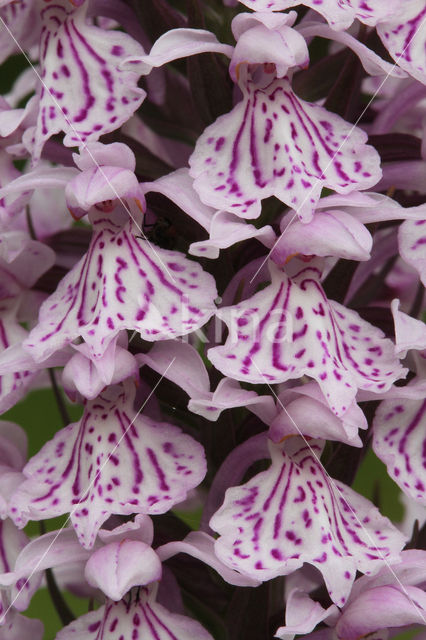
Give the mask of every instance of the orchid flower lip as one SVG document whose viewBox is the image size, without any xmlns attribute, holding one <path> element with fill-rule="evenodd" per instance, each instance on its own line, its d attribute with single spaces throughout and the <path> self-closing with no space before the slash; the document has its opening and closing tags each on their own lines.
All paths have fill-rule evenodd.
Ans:
<svg viewBox="0 0 426 640">
<path fill-rule="evenodd" d="M 48 552 L 58 538 L 60 534 L 66 527 L 70 521 L 71 517 L 71 512 L 66 520 L 53 539 L 47 550 L 46 550 L 36 566 L 32 571 L 27 580 L 30 580 L 37 570 L 38 565 L 41 563 Z M 136 413 L 133 419 L 127 428 L 128 431 L 133 424 L 133 423 L 139 414 L 144 408 L 154 394 L 157 388 L 165 376 L 164 373 L 159 379 Z M 8 613 L 24 588 L 25 588 L 25 583 L 18 591 L 17 595 L 9 605 L 4 615 Z M 165 372 L 173 365 L 175 358 L 173 358 L 170 362 Z M 108 463 L 108 457 L 104 462 L 103 467 Z M 119 441 L 114 448 L 114 452 L 119 445 Z M 76 510 L 79 504 L 76 504 L 73 509 Z M 125 436 L 125 432 L 122 437 L 123 439 Z M 91 481 L 94 482 L 95 478 Z"/>
</svg>

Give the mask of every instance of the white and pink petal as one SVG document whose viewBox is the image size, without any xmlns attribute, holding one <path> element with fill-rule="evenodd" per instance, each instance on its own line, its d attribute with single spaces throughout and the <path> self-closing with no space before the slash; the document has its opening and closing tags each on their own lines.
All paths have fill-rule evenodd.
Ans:
<svg viewBox="0 0 426 640">
<path fill-rule="evenodd" d="M 422 283 L 426 286 L 426 218 L 421 220 L 407 220 L 402 223 L 398 232 L 398 237 L 400 254 L 404 261 L 414 268 L 419 274 Z"/>
<path fill-rule="evenodd" d="M 259 384 L 266 383 L 275 384 L 307 374 L 317 381 L 332 411 L 338 416 L 342 416 L 352 404 L 358 389 L 367 389 L 377 393 L 387 390 L 397 378 L 403 377 L 406 372 L 394 354 L 394 345 L 380 330 L 365 321 L 354 311 L 327 299 L 320 283 L 318 269 L 313 267 L 304 268 L 294 278 L 290 278 L 274 264 L 270 263 L 272 284 L 250 298 L 234 306 L 219 309 L 217 315 L 228 325 L 229 333 L 226 344 L 208 350 L 208 358 L 222 373 L 238 380 Z"/>
<path fill-rule="evenodd" d="M 187 492 L 201 482 L 206 472 L 206 463 L 202 446 L 175 426 L 165 423 L 158 423 L 137 413 L 134 407 L 134 385 L 128 384 L 126 388 L 108 388 L 108 395 L 87 403 L 82 419 L 61 430 L 32 458 L 24 469 L 26 480 L 14 495 L 12 501 L 11 516 L 18 526 L 24 526 L 29 519 L 40 520 L 68 512 L 81 543 L 86 548 L 93 546 L 98 530 L 111 514 L 128 515 L 134 513 L 155 514 L 164 512 L 185 499 Z"/>
<path fill-rule="evenodd" d="M 80 146 L 118 128 L 132 116 L 145 97 L 145 92 L 136 85 L 140 74 L 132 70 L 123 70 L 119 64 L 125 57 L 143 55 L 144 51 L 140 44 L 124 32 L 102 29 L 86 22 L 87 2 L 76 8 L 67 0 L 59 0 L 41 7 L 41 15 L 43 24 L 40 41 L 42 86 L 40 92 L 39 112 L 34 137 L 33 158 L 38 161 L 45 141 L 60 131 L 65 131 L 64 146 Z"/>
<path fill-rule="evenodd" d="M 299 216 L 307 222 L 311 219 L 323 187 L 328 187 L 342 194 L 373 187 L 381 179 L 380 158 L 375 149 L 367 144 L 367 137 L 365 133 L 319 105 L 307 103 L 295 95 L 287 78 L 277 79 L 265 73 L 262 83 L 245 76 L 247 71 L 242 69 L 239 82 L 244 97 L 230 113 L 221 116 L 203 132 L 189 161 L 191 175 L 194 179 L 194 187 L 205 204 L 248 218 L 258 218 L 261 208 L 261 200 L 273 195 L 297 211 Z"/>
<path fill-rule="evenodd" d="M 163 340 L 187 334 L 205 324 L 214 312 L 217 293 L 213 277 L 202 270 L 199 264 L 180 253 L 159 248 L 139 236 L 131 221 L 123 226 L 115 224 L 110 217 L 99 214 L 94 223 L 94 231 L 88 252 L 59 284 L 56 290 L 41 306 L 38 323 L 24 343 L 25 349 L 38 361 L 42 361 L 56 351 L 81 336 L 89 346 L 91 358 L 97 359 L 102 358 L 109 344 L 122 329 L 138 331 L 142 338 L 149 341 Z"/>
<path fill-rule="evenodd" d="M 399 399 L 383 401 L 376 412 L 373 424 L 374 433 L 373 440 L 373 448 L 376 454 L 386 465 L 389 474 L 407 496 L 426 506 L 426 400 L 421 399 L 417 400 L 405 399 Z"/>
<path fill-rule="evenodd" d="M 202 627 L 200 623 L 188 617 L 171 612 L 155 601 L 151 591 L 142 588 L 138 595 L 130 602 L 123 600 L 117 603 L 108 600 L 104 606 L 77 619 L 58 633 L 55 640 L 120 640 L 124 638 L 131 638 L 135 640 L 202 640 L 213 640 L 211 635 Z"/>
<path fill-rule="evenodd" d="M 384 561 L 398 560 L 405 538 L 370 502 L 341 483 L 330 479 L 319 460 L 323 445 L 318 441 L 312 440 L 308 443 L 300 437 L 292 437 L 282 446 L 269 444 L 272 461 L 269 469 L 255 476 L 244 485 L 227 490 L 224 503 L 211 519 L 210 526 L 221 535 L 216 542 L 216 553 L 224 563 L 250 577 L 266 580 L 291 573 L 306 562 L 316 567 L 322 574 L 331 598 L 337 605 L 342 606 L 348 598 L 357 570 L 367 574 L 376 571 Z"/>
</svg>

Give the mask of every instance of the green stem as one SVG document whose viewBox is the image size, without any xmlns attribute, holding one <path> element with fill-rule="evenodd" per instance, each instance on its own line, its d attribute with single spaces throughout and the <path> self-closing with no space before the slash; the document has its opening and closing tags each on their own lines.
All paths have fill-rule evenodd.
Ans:
<svg viewBox="0 0 426 640">
<path fill-rule="evenodd" d="M 75 616 L 70 609 L 58 587 L 53 573 L 51 568 L 45 569 L 47 587 L 51 599 L 55 609 L 63 625 L 66 626 L 75 620 Z M 46 532 L 45 527 L 43 522 L 40 522 L 40 530 L 43 535 Z"/>
<path fill-rule="evenodd" d="M 48 372 L 58 409 L 61 416 L 63 422 L 65 426 L 69 425 L 71 421 L 62 395 L 57 384 L 55 375 L 53 369 L 49 368 Z"/>
</svg>

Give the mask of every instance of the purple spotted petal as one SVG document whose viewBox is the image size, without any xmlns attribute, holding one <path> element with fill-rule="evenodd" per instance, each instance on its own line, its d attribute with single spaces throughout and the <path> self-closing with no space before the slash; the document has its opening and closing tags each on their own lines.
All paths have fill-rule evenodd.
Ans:
<svg viewBox="0 0 426 640">
<path fill-rule="evenodd" d="M 327 299 L 320 283 L 318 269 L 308 267 L 299 272 L 294 278 L 290 278 L 271 262 L 272 284 L 236 306 L 219 309 L 217 313 L 230 329 L 225 345 L 208 350 L 208 357 L 217 369 L 229 377 L 253 383 L 278 383 L 307 374 L 317 381 L 333 412 L 339 416 L 343 415 L 352 404 L 358 388 L 379 392 L 388 389 L 396 379 L 403 377 L 406 371 L 395 356 L 393 343 L 384 337 L 381 331 L 360 318 L 356 312 Z"/>
<path fill-rule="evenodd" d="M 8 640 L 42 640 L 44 636 L 44 628 L 43 624 L 40 620 L 26 617 L 21 615 L 13 609 L 8 612 L 5 623 L 0 629 L 0 633 L 2 637 Z"/>
<path fill-rule="evenodd" d="M 210 526 L 221 535 L 216 543 L 216 553 L 223 562 L 249 576 L 264 580 L 291 573 L 306 562 L 318 568 L 322 574 L 333 601 L 340 606 L 344 604 L 350 592 L 357 570 L 366 573 L 374 572 L 386 560 L 397 559 L 405 538 L 369 501 L 342 484 L 331 479 L 325 472 L 319 460 L 322 450 L 320 441 L 313 440 L 308 443 L 298 437 L 292 437 L 282 446 L 269 444 L 272 461 L 269 469 L 255 476 L 244 485 L 227 490 L 224 503 L 210 521 Z"/>
<path fill-rule="evenodd" d="M 422 282 L 426 287 L 426 219 L 421 220 L 407 220 L 402 223 L 399 229 L 398 235 L 399 241 L 399 246 L 401 257 L 419 273 Z"/>
<path fill-rule="evenodd" d="M 38 159 L 44 144 L 48 138 L 61 131 L 65 132 L 63 143 L 67 146 L 81 146 L 84 142 L 96 140 L 102 135 L 116 129 L 129 119 L 144 99 L 146 93 L 137 86 L 138 74 L 131 70 L 121 70 L 120 63 L 124 57 L 143 55 L 143 47 L 126 33 L 114 30 L 105 30 L 86 23 L 87 2 L 77 9 L 67 0 L 59 0 L 43 7 L 41 11 L 43 26 L 40 45 L 42 77 L 44 84 L 41 88 L 39 112 L 34 138 L 33 158 Z"/>
<path fill-rule="evenodd" d="M 38 374 L 38 371 L 22 370 L 16 370 L 0 374 L 0 413 L 3 413 L 16 404 L 27 392 Z M 6 300 L 0 300 L 0 354 L 4 353 L 8 348 L 14 345 L 18 345 L 27 337 L 28 333 L 20 324 L 17 320 L 15 314 L 15 310 L 10 308 L 10 301 Z"/>
<path fill-rule="evenodd" d="M 106 216 L 94 220 L 94 232 L 88 252 L 60 283 L 55 292 L 41 306 L 38 323 L 24 343 L 25 347 L 35 360 L 42 361 L 61 347 L 81 336 L 89 346 L 92 358 L 101 358 L 116 334 L 123 329 L 137 330 L 145 340 L 154 341 L 187 334 L 203 325 L 215 311 L 214 300 L 217 294 L 213 277 L 202 270 L 199 264 L 186 258 L 183 254 L 158 248 L 138 236 L 130 221 L 123 227 L 119 226 Z"/>
<path fill-rule="evenodd" d="M 138 595 L 127 602 L 127 599 L 116 603 L 109 601 L 96 611 L 87 614 L 77 619 L 58 633 L 55 640 L 121 640 L 125 639 L 140 640 L 213 640 L 212 636 L 196 621 L 185 616 L 172 613 L 155 601 L 151 593 L 142 588 Z"/>
<path fill-rule="evenodd" d="M 203 448 L 189 436 L 182 433 L 178 428 L 166 423 L 157 423 L 146 417 L 136 416 L 133 406 L 134 390 L 130 384 L 116 399 L 109 400 L 101 396 L 87 404 L 81 421 L 60 430 L 24 468 L 24 474 L 28 478 L 12 498 L 12 517 L 19 526 L 24 526 L 28 519 L 38 520 L 70 512 L 72 523 L 83 546 L 90 548 L 93 544 L 98 530 L 111 514 L 163 513 L 186 498 L 187 491 L 197 486 L 204 477 L 206 470 Z"/>
<path fill-rule="evenodd" d="M 201 134 L 189 162 L 195 188 L 203 202 L 218 209 L 224 209 L 245 218 L 257 218 L 260 213 L 262 199 L 273 195 L 292 208 L 307 222 L 311 219 L 323 187 L 328 187 L 342 194 L 374 186 L 381 177 L 379 154 L 367 142 L 367 134 L 317 104 L 308 103 L 296 97 L 287 78 L 275 79 L 264 75 L 263 84 L 239 77 L 244 99 L 229 113 L 221 116 Z"/>
<path fill-rule="evenodd" d="M 388 18 L 377 26 L 377 32 L 388 51 L 397 64 L 415 78 L 426 85 L 426 8 L 424 0 L 409 0 L 403 3 L 403 9 L 394 14 L 390 13 Z"/>
<path fill-rule="evenodd" d="M 256 11 L 278 11 L 302 4 L 313 9 L 323 15 L 332 27 L 336 29 L 347 29 L 356 18 L 368 25 L 373 26 L 385 17 L 391 16 L 394 11 L 400 7 L 400 0 L 389 0 L 389 2 L 382 2 L 382 0 L 377 0 L 370 2 L 363 0 L 316 0 L 305 0 L 301 3 L 300 0 L 240 0 L 243 4 Z"/>
<path fill-rule="evenodd" d="M 426 506 L 426 400 L 396 399 L 383 401 L 376 412 L 374 420 L 374 430 L 373 447 L 376 454 L 386 465 L 389 474 L 406 494 Z"/>
<path fill-rule="evenodd" d="M 7 2 L 2 2 L 0 6 L 0 63 L 2 63 L 12 54 L 20 52 L 17 46 L 17 43 L 25 49 L 29 48 L 36 44 L 39 33 L 40 24 L 39 15 L 37 4 L 31 0 L 21 0 L 18 2 L 10 0 Z M 14 38 L 10 35 L 9 31 L 13 34 Z"/>
</svg>

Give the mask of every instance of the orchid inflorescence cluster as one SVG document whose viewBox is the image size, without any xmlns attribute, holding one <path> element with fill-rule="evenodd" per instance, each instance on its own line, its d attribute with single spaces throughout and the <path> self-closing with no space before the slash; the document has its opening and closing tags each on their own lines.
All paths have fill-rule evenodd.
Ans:
<svg viewBox="0 0 426 640">
<path fill-rule="evenodd" d="M 56 640 L 290 640 L 296 635 L 319 640 L 383 639 L 426 627 L 426 335 L 424 295 L 426 273 L 426 4 L 419 0 L 0 0 L 0 63 L 20 62 L 10 92 L 0 99 L 0 403 L 0 424 L 0 639 L 42 640 L 43 623 L 24 614 L 35 592 L 47 586 L 63 623 Z M 6 413 L 32 391 L 51 385 L 65 422 L 29 461 L 25 431 Z M 380 490 L 375 504 L 352 488 L 358 468 L 372 449 L 385 466 L 406 507 L 403 524 L 393 523 L 380 511 Z M 63 597 L 67 590 L 85 599 L 85 614 L 76 618 Z M 81 407 L 81 419 L 70 424 L 65 397 Z M 41 521 L 38 535 L 24 529 L 30 521 Z M 49 526 L 60 515 L 64 526 Z"/>
</svg>

